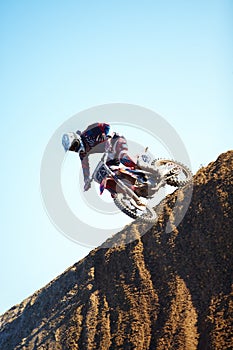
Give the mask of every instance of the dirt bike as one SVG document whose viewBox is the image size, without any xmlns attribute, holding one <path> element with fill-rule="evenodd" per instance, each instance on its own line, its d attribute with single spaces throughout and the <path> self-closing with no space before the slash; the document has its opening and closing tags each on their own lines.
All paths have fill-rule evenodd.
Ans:
<svg viewBox="0 0 233 350">
<path fill-rule="evenodd" d="M 153 208 L 148 204 L 148 200 L 154 197 L 161 187 L 168 185 L 176 187 L 181 187 L 190 182 L 192 178 L 192 174 L 188 167 L 174 160 L 162 159 L 152 159 L 146 149 L 144 153 L 138 156 L 137 161 L 137 168 L 133 169 L 119 166 L 107 166 L 108 153 L 107 152 L 102 156 L 101 160 L 96 167 L 91 177 L 90 182 L 93 180 L 99 184 L 101 194 L 106 189 L 110 192 L 116 206 L 125 214 L 134 219 L 140 218 L 142 221 L 151 223 L 155 221 L 157 217 L 157 215 Z"/>
</svg>

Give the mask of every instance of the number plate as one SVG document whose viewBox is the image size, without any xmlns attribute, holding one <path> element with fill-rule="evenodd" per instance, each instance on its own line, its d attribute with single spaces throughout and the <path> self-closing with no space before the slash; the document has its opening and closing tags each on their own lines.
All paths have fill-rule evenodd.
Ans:
<svg viewBox="0 0 233 350">
<path fill-rule="evenodd" d="M 106 178 L 108 174 L 108 170 L 104 163 L 100 164 L 99 165 L 96 170 L 94 177 L 95 181 L 99 183 L 101 183 L 102 182 L 104 178 Z"/>
<path fill-rule="evenodd" d="M 146 163 L 150 163 L 151 157 L 150 156 L 146 154 L 142 154 L 141 156 L 142 160 Z"/>
</svg>

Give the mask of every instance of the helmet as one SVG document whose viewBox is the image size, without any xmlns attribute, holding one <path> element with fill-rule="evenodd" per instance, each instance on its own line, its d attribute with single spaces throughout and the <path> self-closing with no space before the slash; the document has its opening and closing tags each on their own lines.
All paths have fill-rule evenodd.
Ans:
<svg viewBox="0 0 233 350">
<path fill-rule="evenodd" d="M 72 132 L 67 132 L 69 133 L 64 134 L 62 138 L 62 144 L 66 152 L 69 150 L 70 151 L 79 152 L 80 150 L 84 150 L 84 146 L 82 141 L 81 136 L 76 133 Z"/>
</svg>

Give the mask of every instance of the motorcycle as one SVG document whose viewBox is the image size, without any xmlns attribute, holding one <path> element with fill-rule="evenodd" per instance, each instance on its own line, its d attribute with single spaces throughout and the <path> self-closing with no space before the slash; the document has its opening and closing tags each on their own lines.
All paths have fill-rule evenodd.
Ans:
<svg viewBox="0 0 233 350">
<path fill-rule="evenodd" d="M 174 160 L 164 159 L 152 159 L 148 152 L 147 148 L 144 153 L 140 154 L 137 159 L 137 168 L 133 169 L 119 166 L 107 166 L 108 152 L 104 153 L 100 161 L 97 165 L 91 177 L 90 182 L 95 181 L 100 185 L 100 193 L 102 194 L 106 188 L 110 193 L 116 206 L 125 214 L 134 219 L 140 218 L 142 221 L 152 223 L 156 220 L 157 215 L 153 208 L 148 203 L 149 199 L 152 199 L 159 190 L 167 185 L 175 187 L 182 187 L 192 180 L 192 174 L 188 167 Z"/>
</svg>

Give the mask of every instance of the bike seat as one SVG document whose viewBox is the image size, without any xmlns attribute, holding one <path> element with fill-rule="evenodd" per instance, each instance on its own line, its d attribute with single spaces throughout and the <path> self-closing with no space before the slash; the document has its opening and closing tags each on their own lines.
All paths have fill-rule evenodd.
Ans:
<svg viewBox="0 0 233 350">
<path fill-rule="evenodd" d="M 145 172 L 142 170 L 136 169 L 132 169 L 126 168 L 125 170 L 135 175 L 141 176 L 144 177 L 146 176 Z"/>
</svg>

